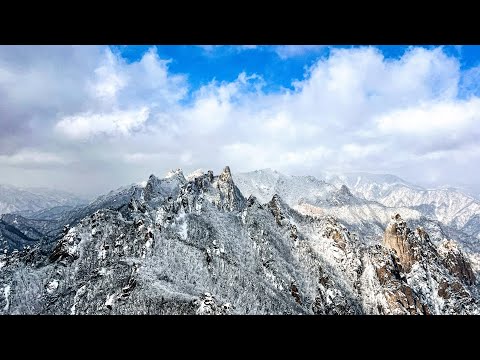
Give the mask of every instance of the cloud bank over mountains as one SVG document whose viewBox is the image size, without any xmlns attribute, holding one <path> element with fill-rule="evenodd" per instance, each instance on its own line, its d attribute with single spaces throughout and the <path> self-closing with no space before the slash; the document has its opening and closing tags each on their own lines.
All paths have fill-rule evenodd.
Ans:
<svg viewBox="0 0 480 360">
<path fill-rule="evenodd" d="M 233 81 L 212 80 L 199 87 L 193 87 L 187 74 L 173 73 L 170 69 L 171 59 L 162 59 L 153 46 L 137 61 L 128 61 L 115 48 L 99 46 L 0 46 L 0 170 L 3 182 L 24 185 L 52 186 L 84 193 L 99 193 L 121 185 L 141 180 L 153 172 L 162 175 L 170 168 L 182 167 L 188 171 L 201 167 L 217 171 L 227 163 L 237 172 L 269 167 L 288 173 L 314 174 L 324 171 L 342 172 L 361 171 L 392 173 L 423 185 L 448 184 L 452 185 L 473 184 L 479 175 L 475 165 L 480 162 L 480 101 L 478 87 L 479 67 L 462 71 L 459 58 L 447 54 L 442 47 L 430 49 L 411 47 L 399 58 L 388 58 L 376 47 L 332 48 L 306 68 L 303 79 L 292 81 L 292 88 L 269 92 L 262 74 L 240 71 Z M 315 47 L 305 49 L 284 47 L 275 50 L 284 61 L 308 51 L 319 51 Z M 249 51 L 253 57 L 261 47 L 248 46 L 238 51 Z"/>
</svg>

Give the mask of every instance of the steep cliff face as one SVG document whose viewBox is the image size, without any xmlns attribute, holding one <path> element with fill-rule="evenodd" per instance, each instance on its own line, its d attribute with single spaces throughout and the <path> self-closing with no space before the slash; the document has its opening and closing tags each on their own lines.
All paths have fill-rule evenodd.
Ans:
<svg viewBox="0 0 480 360">
<path fill-rule="evenodd" d="M 342 175 L 324 176 L 326 180 L 340 188 L 343 183 L 352 190 L 353 194 L 371 201 L 375 201 L 389 207 L 409 207 L 420 211 L 426 218 L 439 221 L 445 225 L 468 235 L 461 241 L 475 248 L 476 253 L 480 251 L 480 216 L 480 201 L 478 197 L 471 196 L 459 189 L 451 188 L 426 189 L 415 185 L 393 175 L 386 175 L 362 173 L 352 173 Z M 406 218 L 406 214 L 402 211 L 402 215 Z"/>
<path fill-rule="evenodd" d="M 475 284 L 476 280 L 470 262 L 466 258 L 459 248 L 457 243 L 451 240 L 445 240 L 438 246 L 438 252 L 446 268 L 454 275 L 462 281 L 467 284 L 471 285 Z"/>
<path fill-rule="evenodd" d="M 383 242 L 386 247 L 393 250 L 394 254 L 392 259 L 397 262 L 401 272 L 406 276 L 407 282 L 418 293 L 417 297 L 422 303 L 422 312 L 427 313 L 468 313 L 477 306 L 478 289 L 470 286 L 476 284 L 471 265 L 454 241 L 445 240 L 437 246 L 432 243 L 428 234 L 422 227 L 417 227 L 415 231 L 410 230 L 399 214 L 396 214 L 386 229 Z M 411 290 L 401 292 L 410 298 Z"/>
<path fill-rule="evenodd" d="M 387 227 L 384 234 L 383 243 L 387 248 L 394 250 L 400 261 L 405 271 L 408 272 L 411 270 L 412 266 L 418 259 L 419 254 L 417 241 L 414 239 L 414 235 L 399 214 L 392 216 L 392 222 Z"/>
<path fill-rule="evenodd" d="M 122 198 L 122 205 L 112 209 L 97 209 L 73 226 L 64 228 L 59 240 L 45 257 L 37 247 L 0 255 L 0 313 L 15 314 L 318 314 L 408 314 L 478 313 L 478 290 L 467 259 L 458 248 L 447 244 L 437 249 L 423 229 L 411 231 L 399 215 L 385 231 L 384 244 L 369 245 L 363 241 L 360 233 L 332 216 L 306 216 L 293 209 L 276 193 L 264 204 L 253 195 L 245 199 L 233 181 L 227 166 L 217 177 L 211 171 L 186 177 L 178 170 L 161 179 L 151 176 L 144 189 L 132 188 L 129 197 Z M 341 194 L 350 197 L 344 188 Z"/>
</svg>

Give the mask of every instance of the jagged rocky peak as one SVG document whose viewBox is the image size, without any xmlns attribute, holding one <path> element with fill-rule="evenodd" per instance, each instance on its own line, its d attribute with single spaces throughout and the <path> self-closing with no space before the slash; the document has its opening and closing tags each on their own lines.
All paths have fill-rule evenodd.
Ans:
<svg viewBox="0 0 480 360">
<path fill-rule="evenodd" d="M 403 268 L 406 273 L 410 272 L 414 264 L 419 261 L 424 261 L 428 260 L 440 263 L 454 276 L 467 285 L 473 285 L 475 282 L 475 276 L 470 262 L 460 249 L 455 241 L 444 239 L 438 246 L 434 246 L 431 242 L 428 233 L 421 227 L 417 227 L 414 232 L 408 228 L 406 223 L 399 214 L 395 214 L 392 218 L 391 222 L 386 228 L 383 241 L 386 247 L 395 251 Z"/>
<path fill-rule="evenodd" d="M 384 234 L 383 243 L 386 247 L 395 251 L 400 260 L 400 261 L 406 272 L 409 272 L 413 264 L 417 259 L 414 249 L 414 245 L 411 239 L 411 232 L 402 218 L 400 214 L 393 215 L 391 221 L 387 227 Z"/>
<path fill-rule="evenodd" d="M 148 201 L 153 198 L 155 197 L 156 190 L 161 180 L 158 178 L 153 174 L 151 174 L 145 186 L 144 191 L 144 197 L 146 201 Z"/>
<path fill-rule="evenodd" d="M 221 203 L 223 208 L 230 211 L 243 209 L 245 199 L 238 188 L 234 184 L 229 166 L 226 166 L 222 172 L 218 177 L 216 182 L 212 172 L 208 172 L 208 177 L 214 181 L 213 185 L 219 190 L 220 196 L 219 203 Z"/>
<path fill-rule="evenodd" d="M 211 170 L 199 176 L 199 172 L 194 175 L 189 175 L 190 180 L 180 186 L 180 190 L 183 206 L 190 211 L 194 208 L 198 210 L 203 207 L 204 200 L 212 204 L 217 208 L 229 211 L 237 210 L 239 211 L 243 209 L 245 203 L 245 199 L 234 183 L 228 165 L 219 176 L 215 176 Z"/>
<path fill-rule="evenodd" d="M 148 186 L 152 187 L 151 186 L 159 181 L 159 177 L 158 179 L 154 174 L 151 174 L 148 179 L 146 183 L 145 188 L 150 187 Z"/>
<path fill-rule="evenodd" d="M 260 206 L 261 205 L 258 200 L 254 195 L 250 195 L 246 201 L 246 206 L 249 207 L 250 207 L 256 204 Z"/>
<path fill-rule="evenodd" d="M 178 169 L 174 170 L 173 169 L 167 172 L 167 173 L 165 176 L 166 179 L 173 178 L 173 177 L 177 177 L 184 180 L 184 181 L 186 180 L 184 176 L 183 172 L 181 168 L 176 168 Z"/>
<path fill-rule="evenodd" d="M 278 225 L 282 225 L 282 220 L 286 219 L 284 213 L 283 215 L 282 206 L 282 201 L 279 195 L 275 194 L 272 198 L 272 199 L 268 204 L 268 206 L 275 218 Z"/>
<path fill-rule="evenodd" d="M 205 174 L 205 172 L 202 168 L 198 168 L 200 169 L 197 169 L 187 175 L 186 178 L 187 181 L 194 181 L 196 178 L 201 177 Z"/>
<path fill-rule="evenodd" d="M 375 232 L 375 245 L 364 242 L 365 228 L 370 225 L 367 221 L 358 226 L 343 219 L 340 213 L 324 206 L 315 218 L 298 212 L 289 204 L 317 189 L 302 177 L 285 178 L 285 183 L 268 180 L 269 190 L 256 196 L 245 192 L 246 200 L 235 184 L 230 169 L 226 167 L 221 174 L 199 171 L 186 181 L 179 170 L 164 178 L 150 177 L 145 188 L 122 190 L 122 198 L 112 193 L 107 203 L 84 212 L 79 220 L 62 223 L 63 232 L 52 248 L 41 252 L 35 248 L 0 255 L 0 314 L 264 314 L 479 314 L 479 290 L 469 262 L 455 242 L 446 240 L 438 245 L 447 232 L 439 239 L 427 222 L 418 221 L 402 208 L 401 213 L 422 227 L 409 227 L 399 214 L 395 214 L 384 233 L 383 246 L 377 242 L 384 229 Z M 348 198 L 348 187 L 321 186 L 322 200 L 332 195 L 343 206 L 358 204 Z"/>
<path fill-rule="evenodd" d="M 353 195 L 350 190 L 347 186 L 343 184 L 340 188 L 339 191 L 340 194 L 343 194 L 349 196 L 353 196 Z"/>
<path fill-rule="evenodd" d="M 445 239 L 445 240 L 440 243 L 438 247 L 438 252 L 446 268 L 454 275 L 465 283 L 469 285 L 474 285 L 476 280 L 470 263 L 460 249 L 455 241 Z"/>
<path fill-rule="evenodd" d="M 219 177 L 220 180 L 226 182 L 228 182 L 233 181 L 231 173 L 230 168 L 229 166 L 225 166 L 225 167 Z"/>
</svg>

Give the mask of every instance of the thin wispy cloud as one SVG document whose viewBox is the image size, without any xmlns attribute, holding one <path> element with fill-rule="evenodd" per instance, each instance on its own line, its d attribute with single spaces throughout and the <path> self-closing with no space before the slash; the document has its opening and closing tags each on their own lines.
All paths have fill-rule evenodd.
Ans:
<svg viewBox="0 0 480 360">
<path fill-rule="evenodd" d="M 275 46 L 274 50 L 279 57 L 283 59 L 287 59 L 289 58 L 302 56 L 309 53 L 317 53 L 317 54 L 323 50 L 328 47 L 322 45 L 284 45 L 280 46 Z"/>
</svg>

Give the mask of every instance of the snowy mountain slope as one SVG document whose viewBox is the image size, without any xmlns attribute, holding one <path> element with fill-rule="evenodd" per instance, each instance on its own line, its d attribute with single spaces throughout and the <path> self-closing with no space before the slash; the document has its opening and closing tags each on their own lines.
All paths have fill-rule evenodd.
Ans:
<svg viewBox="0 0 480 360">
<path fill-rule="evenodd" d="M 160 195 L 164 195 L 170 193 L 171 189 L 178 190 L 179 186 L 186 182 L 182 172 L 177 170 L 169 172 L 163 180 L 151 175 L 145 184 L 133 184 L 121 187 L 106 194 L 98 197 L 86 205 L 73 207 L 59 207 L 33 212 L 21 212 L 22 215 L 18 214 L 7 214 L 0 217 L 11 228 L 13 228 L 24 235 L 25 241 L 21 242 L 23 238 L 16 238 L 15 242 L 9 241 L 5 241 L 12 236 L 6 233 L 5 228 L 0 227 L 0 251 L 6 250 L 11 252 L 15 249 L 21 249 L 25 246 L 30 245 L 34 242 L 44 239 L 42 246 L 49 250 L 52 245 L 62 233 L 66 226 L 70 227 L 76 225 L 81 219 L 92 214 L 99 209 L 104 209 L 121 210 L 128 206 L 132 206 L 131 202 L 139 199 L 146 195 L 147 199 Z M 36 234 L 32 238 L 31 234 Z"/>
<path fill-rule="evenodd" d="M 295 176 L 285 175 L 270 169 L 264 169 L 246 173 L 237 173 L 233 174 L 233 178 L 240 191 L 246 196 L 253 195 L 262 203 L 267 203 L 276 193 L 289 204 L 297 204 L 303 200 L 308 202 L 326 200 L 332 194 L 339 190 L 334 186 L 321 180 L 319 180 L 312 176 Z"/>
<path fill-rule="evenodd" d="M 252 194 L 262 199 L 267 198 L 274 190 L 278 190 L 278 179 L 282 179 L 286 189 L 292 188 L 294 194 L 302 194 L 303 196 L 291 196 L 287 198 L 287 203 L 302 214 L 313 216 L 333 216 L 346 224 L 352 232 L 360 234 L 362 240 L 369 244 L 377 243 L 389 221 L 392 214 L 400 213 L 404 219 L 418 226 L 428 227 L 435 222 L 439 224 L 433 230 L 436 235 L 432 238 L 438 243 L 445 239 L 454 239 L 459 241 L 473 263 L 475 271 L 479 271 L 480 245 L 479 237 L 480 233 L 480 217 L 473 215 L 464 226 L 458 226 L 459 222 L 463 220 L 462 215 L 467 215 L 468 206 L 458 213 L 462 216 L 450 222 L 444 222 L 446 213 L 453 214 L 459 203 L 471 203 L 471 198 L 459 192 L 455 192 L 446 195 L 451 197 L 449 207 L 445 206 L 445 202 L 439 194 L 448 190 L 429 191 L 409 183 L 396 176 L 359 173 L 339 176 L 335 175 L 324 175 L 324 179 L 332 181 L 334 185 L 325 182 L 311 177 L 287 176 L 273 170 L 267 169 L 253 172 L 234 175 L 241 191 L 245 194 Z M 399 201 L 384 201 L 390 196 L 398 196 Z M 317 193 L 324 195 L 320 197 L 309 195 Z M 456 196 L 460 197 L 456 201 L 452 199 Z M 437 231 L 440 225 L 443 231 Z M 408 206 L 410 200 L 413 206 Z M 296 179 L 295 183 L 290 180 Z"/>
<path fill-rule="evenodd" d="M 374 174 L 362 172 L 357 173 L 335 174 L 323 174 L 320 178 L 338 187 L 345 184 L 355 194 L 369 200 L 377 201 L 376 199 L 383 197 L 393 189 L 398 186 L 402 186 L 418 190 L 424 190 L 423 188 L 408 182 L 394 175 L 386 174 Z"/>
<path fill-rule="evenodd" d="M 0 251 L 6 250 L 11 252 L 15 249 L 21 249 L 25 246 L 34 244 L 40 241 L 47 252 L 62 233 L 65 226 L 75 225 L 83 218 L 91 214 L 100 209 L 117 209 L 127 205 L 132 198 L 139 194 L 140 185 L 130 185 L 112 191 L 105 195 L 99 197 L 86 205 L 53 207 L 53 208 L 36 211 L 24 211 L 19 213 L 3 214 L 0 218 L 9 227 L 0 227 Z M 12 236 L 10 230 L 7 234 L 7 229 L 15 229 L 15 231 L 21 233 L 24 237 L 16 237 L 14 241 L 9 240 Z"/>
<path fill-rule="evenodd" d="M 365 200 L 364 198 L 353 195 L 345 185 L 335 186 L 322 180 L 319 180 L 312 176 L 289 176 L 270 169 L 265 169 L 247 173 L 233 174 L 236 184 L 245 196 L 253 195 L 263 202 L 268 201 L 274 194 L 278 194 L 291 207 L 303 214 L 313 216 L 324 216 L 329 215 L 341 220 L 350 226 L 352 230 L 363 234 L 362 239 L 370 243 L 378 242 L 393 213 L 401 213 L 405 219 L 419 219 L 422 214 L 417 210 L 405 207 L 396 207 L 390 208 L 376 202 Z"/>
<path fill-rule="evenodd" d="M 473 197 L 453 188 L 425 189 L 411 184 L 397 177 L 390 175 L 380 175 L 361 173 L 354 173 L 338 176 L 326 176 L 335 186 L 347 185 L 355 195 L 363 197 L 369 200 L 378 202 L 389 207 L 408 207 L 417 209 L 427 218 L 440 221 L 444 224 L 464 232 L 474 238 L 480 239 L 480 201 Z"/>
<path fill-rule="evenodd" d="M 74 206 L 86 203 L 85 199 L 83 199 L 75 195 L 66 192 L 42 188 L 19 188 L 9 185 L 0 185 L 0 214 L 24 211 L 36 211 L 50 208 L 58 206 Z"/>
<path fill-rule="evenodd" d="M 49 253 L 44 257 L 38 247 L 0 256 L 0 313 L 87 314 L 371 314 L 479 313 L 478 289 L 468 261 L 452 241 L 436 246 L 423 230 L 410 230 L 398 215 L 390 223 L 384 236 L 374 245 L 366 244 L 361 235 L 351 232 L 347 225 L 331 216 L 305 216 L 289 206 L 287 201 L 276 193 L 266 202 L 240 193 L 227 166 L 219 176 L 209 172 L 188 181 L 179 170 L 162 180 L 151 175 L 145 187 L 138 187 L 121 201 L 127 205 L 97 210 L 66 230 Z"/>
</svg>

